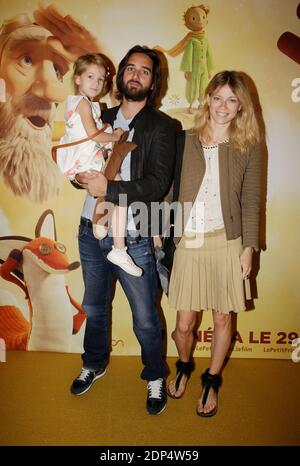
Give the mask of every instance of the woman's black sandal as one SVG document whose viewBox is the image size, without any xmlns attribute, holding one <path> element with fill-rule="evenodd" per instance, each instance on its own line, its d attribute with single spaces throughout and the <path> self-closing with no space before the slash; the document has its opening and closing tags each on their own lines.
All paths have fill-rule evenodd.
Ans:
<svg viewBox="0 0 300 466">
<path fill-rule="evenodd" d="M 219 387 L 220 387 L 221 383 L 221 379 L 220 375 L 217 374 L 213 375 L 209 373 L 209 369 L 207 369 L 201 376 L 202 384 L 204 391 L 203 397 L 202 400 L 202 407 L 204 408 L 205 404 L 206 404 L 210 388 L 212 388 L 216 394 L 217 395 Z M 217 403 L 215 407 L 215 408 L 207 413 L 203 412 L 199 412 L 198 409 L 196 411 L 197 415 L 204 417 L 210 417 L 216 414 L 217 410 Z"/>
<path fill-rule="evenodd" d="M 176 392 L 178 391 L 183 374 L 184 375 L 186 375 L 187 379 L 187 381 L 190 377 L 191 373 L 193 369 L 193 364 L 192 360 L 185 362 L 179 360 L 176 362 L 177 372 L 177 373 L 175 385 Z M 184 392 L 179 396 L 172 395 L 167 388 L 167 392 L 169 396 L 175 399 L 179 399 L 183 396 Z"/>
</svg>

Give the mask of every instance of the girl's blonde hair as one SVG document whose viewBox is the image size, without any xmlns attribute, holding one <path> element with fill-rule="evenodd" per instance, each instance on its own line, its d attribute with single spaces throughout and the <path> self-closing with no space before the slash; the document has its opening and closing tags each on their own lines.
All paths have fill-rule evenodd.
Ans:
<svg viewBox="0 0 300 466">
<path fill-rule="evenodd" d="M 77 59 L 74 63 L 73 68 L 73 83 L 77 92 L 77 86 L 75 82 L 75 78 L 85 72 L 89 65 L 94 64 L 100 67 L 103 67 L 105 71 L 105 79 L 102 91 L 99 97 L 102 97 L 110 91 L 112 83 L 112 77 L 110 72 L 110 68 L 108 62 L 103 55 L 96 53 L 92 53 L 90 54 L 86 54 L 79 57 Z"/>
<path fill-rule="evenodd" d="M 259 129 L 252 100 L 248 89 L 241 74 L 236 71 L 221 71 L 213 77 L 206 88 L 202 104 L 196 116 L 195 123 L 195 127 L 198 132 L 201 141 L 207 144 L 211 139 L 210 115 L 208 102 L 211 95 L 218 89 L 226 85 L 228 85 L 237 98 L 241 107 L 231 124 L 229 130 L 230 141 L 234 147 L 243 152 L 260 141 L 260 136 Z"/>
</svg>

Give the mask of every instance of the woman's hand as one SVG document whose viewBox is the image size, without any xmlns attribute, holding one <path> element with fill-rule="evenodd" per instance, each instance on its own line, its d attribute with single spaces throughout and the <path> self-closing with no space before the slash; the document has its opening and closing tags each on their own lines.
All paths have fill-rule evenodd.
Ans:
<svg viewBox="0 0 300 466">
<path fill-rule="evenodd" d="M 249 278 L 251 272 L 252 266 L 253 247 L 245 247 L 240 257 L 240 259 L 242 270 L 243 279 L 245 279 Z"/>
</svg>

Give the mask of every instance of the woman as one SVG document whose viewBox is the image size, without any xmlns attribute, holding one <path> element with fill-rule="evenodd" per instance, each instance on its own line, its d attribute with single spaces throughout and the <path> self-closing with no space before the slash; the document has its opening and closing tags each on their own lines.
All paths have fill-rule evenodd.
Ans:
<svg viewBox="0 0 300 466">
<path fill-rule="evenodd" d="M 183 234 L 181 238 L 174 238 L 177 243 L 170 283 L 169 298 L 169 305 L 178 310 L 176 328 L 173 334 L 179 356 L 177 363 L 177 377 L 168 384 L 168 394 L 174 398 L 179 398 L 183 395 L 192 370 L 192 349 L 194 341 L 193 331 L 197 320 L 197 313 L 203 310 L 212 310 L 214 328 L 212 341 L 210 366 L 202 375 L 202 393 L 197 406 L 197 415 L 205 417 L 214 415 L 217 410 L 217 395 L 221 380 L 220 373 L 231 342 L 231 313 L 245 310 L 244 281 L 247 297 L 250 289 L 248 280 L 251 270 L 253 252 L 258 250 L 260 190 L 260 168 L 259 131 L 254 109 L 249 93 L 241 74 L 235 71 L 222 71 L 214 76 L 206 88 L 203 104 L 198 113 L 194 129 L 186 131 L 185 142 L 180 179 L 179 204 L 183 209 L 177 209 L 175 226 L 183 218 Z M 191 208 L 186 213 L 186 206 L 189 201 Z"/>
</svg>

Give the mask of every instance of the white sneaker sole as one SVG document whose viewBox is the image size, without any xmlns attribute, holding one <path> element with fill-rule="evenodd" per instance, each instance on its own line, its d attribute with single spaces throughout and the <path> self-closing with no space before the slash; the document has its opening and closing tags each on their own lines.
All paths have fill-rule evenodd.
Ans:
<svg viewBox="0 0 300 466">
<path fill-rule="evenodd" d="M 134 271 L 132 268 L 127 268 L 121 263 L 114 259 L 108 256 L 110 255 L 108 253 L 107 258 L 108 260 L 115 265 L 119 266 L 119 267 L 127 273 L 131 275 L 136 277 L 140 277 L 143 275 L 143 271 L 142 269 L 138 267 L 139 270 Z"/>
</svg>

